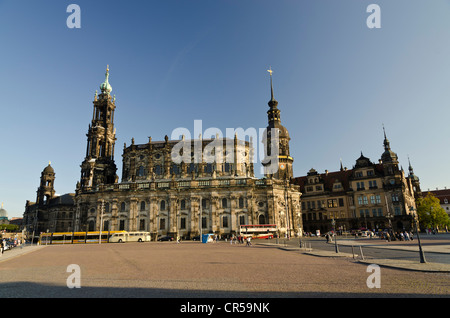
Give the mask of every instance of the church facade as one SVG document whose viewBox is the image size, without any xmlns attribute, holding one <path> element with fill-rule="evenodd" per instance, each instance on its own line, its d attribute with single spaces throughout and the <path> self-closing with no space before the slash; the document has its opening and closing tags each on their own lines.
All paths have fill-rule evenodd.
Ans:
<svg viewBox="0 0 450 318">
<path fill-rule="evenodd" d="M 263 179 L 254 177 L 254 151 L 252 142 L 238 139 L 236 134 L 233 138 L 202 139 L 201 134 L 198 139 L 185 140 L 184 136 L 179 140 L 171 140 L 166 136 L 163 140 L 155 141 L 150 138 L 146 144 L 134 144 L 134 138 L 129 146 L 124 145 L 122 157 L 122 175 L 121 182 L 116 174 L 117 168 L 114 160 L 115 136 L 114 122 L 115 98 L 111 96 L 112 87 L 109 83 L 109 70 L 107 70 L 105 82 L 100 85 L 101 93 L 94 98 L 93 117 L 87 133 L 86 159 L 81 163 L 81 177 L 76 187 L 74 225 L 74 231 L 114 230 L 149 231 L 153 239 L 165 235 L 191 238 L 202 233 L 212 233 L 224 236 L 237 235 L 241 225 L 275 224 L 280 235 L 296 236 L 302 234 L 299 186 L 292 183 L 292 158 L 289 153 L 289 133 L 281 124 L 278 103 L 273 97 L 272 79 L 268 115 L 268 124 L 264 139 L 276 148 L 276 169 L 267 169 Z"/>
</svg>

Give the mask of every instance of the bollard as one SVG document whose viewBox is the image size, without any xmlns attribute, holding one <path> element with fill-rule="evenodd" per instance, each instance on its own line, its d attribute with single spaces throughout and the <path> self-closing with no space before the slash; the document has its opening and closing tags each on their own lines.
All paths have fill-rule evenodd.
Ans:
<svg viewBox="0 0 450 318">
<path fill-rule="evenodd" d="M 362 247 L 360 244 L 359 248 L 360 246 L 360 251 L 362 260 L 364 260 L 364 256 L 362 251 Z"/>
<path fill-rule="evenodd" d="M 351 246 L 352 250 L 353 259 L 355 259 L 354 246 L 353 245 Z"/>
</svg>

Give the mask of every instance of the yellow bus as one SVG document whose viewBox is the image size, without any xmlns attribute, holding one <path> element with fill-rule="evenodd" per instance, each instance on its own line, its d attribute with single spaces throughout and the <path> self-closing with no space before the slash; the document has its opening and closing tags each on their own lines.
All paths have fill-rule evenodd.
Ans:
<svg viewBox="0 0 450 318">
<path fill-rule="evenodd" d="M 100 231 L 95 231 L 93 232 L 63 232 L 45 233 L 41 233 L 39 241 L 39 244 L 43 245 L 56 244 L 78 244 L 99 243 Z M 124 231 L 101 231 L 101 243 L 108 243 L 110 236 L 117 233 L 126 232 Z"/>
</svg>

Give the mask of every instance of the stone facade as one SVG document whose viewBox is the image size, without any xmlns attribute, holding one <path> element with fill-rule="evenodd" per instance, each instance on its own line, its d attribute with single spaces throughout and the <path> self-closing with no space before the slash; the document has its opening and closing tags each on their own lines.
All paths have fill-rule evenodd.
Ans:
<svg viewBox="0 0 450 318">
<path fill-rule="evenodd" d="M 147 231 L 155 238 L 163 235 L 191 237 L 204 233 L 212 233 L 227 236 L 239 233 L 239 226 L 246 224 L 276 224 L 280 235 L 302 235 L 299 187 L 291 183 L 293 158 L 289 154 L 289 134 L 280 122 L 280 112 L 273 97 L 273 89 L 268 111 L 269 121 L 264 139 L 274 139 L 270 134 L 276 129 L 280 150 L 278 160 L 283 174 L 270 170 L 263 179 L 254 178 L 253 147 L 252 142 L 239 140 L 235 134 L 234 139 L 224 138 L 185 140 L 171 140 L 166 136 L 163 141 L 152 141 L 151 137 L 146 144 L 135 144 L 133 138 L 130 146 L 124 145 L 122 157 L 122 179 L 119 184 L 114 159 L 115 134 L 114 123 L 115 98 L 110 97 L 109 74 L 107 70 L 105 83 L 101 85 L 101 93 L 95 96 L 92 122 L 89 126 L 86 156 L 81 166 L 81 178 L 77 186 L 75 201 L 76 211 L 74 219 L 76 231 L 110 230 Z"/>
</svg>

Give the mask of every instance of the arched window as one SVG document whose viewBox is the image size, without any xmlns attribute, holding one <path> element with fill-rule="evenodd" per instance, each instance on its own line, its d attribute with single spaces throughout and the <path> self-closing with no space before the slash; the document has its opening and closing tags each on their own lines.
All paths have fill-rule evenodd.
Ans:
<svg viewBox="0 0 450 318">
<path fill-rule="evenodd" d="M 160 210 L 163 211 L 166 209 L 166 204 L 164 200 L 163 199 L 160 203 Z"/>
<path fill-rule="evenodd" d="M 110 204 L 108 203 L 105 204 L 105 208 L 104 212 L 106 213 L 110 212 Z"/>
<path fill-rule="evenodd" d="M 244 199 L 245 198 L 241 197 L 239 199 L 239 208 L 244 208 Z"/>
<path fill-rule="evenodd" d="M 140 211 L 145 211 L 145 201 L 141 201 L 140 206 Z"/>
<path fill-rule="evenodd" d="M 162 171 L 161 172 L 161 167 L 160 165 L 156 165 L 154 169 L 155 169 L 155 174 L 157 175 L 161 175 Z"/>
<path fill-rule="evenodd" d="M 89 229 L 87 230 L 91 231 L 95 231 L 95 222 L 91 220 L 90 222 L 89 220 Z"/>
<path fill-rule="evenodd" d="M 181 210 L 185 210 L 186 208 L 186 202 L 183 198 L 183 200 L 181 200 L 180 205 Z"/>
<path fill-rule="evenodd" d="M 227 200 L 228 199 L 224 198 L 222 200 L 222 208 L 227 208 L 228 207 L 227 204 Z"/>
<path fill-rule="evenodd" d="M 120 211 L 123 212 L 127 211 L 126 210 L 126 206 L 125 202 L 122 202 L 121 205 Z"/>
<path fill-rule="evenodd" d="M 202 208 L 204 209 L 208 208 L 208 200 L 206 199 L 202 199 Z"/>
<path fill-rule="evenodd" d="M 265 216 L 261 214 L 259 217 L 259 224 L 266 224 L 265 220 Z"/>
<path fill-rule="evenodd" d="M 137 176 L 141 177 L 144 176 L 144 168 L 145 167 L 141 166 L 138 168 L 137 175 Z"/>
</svg>

